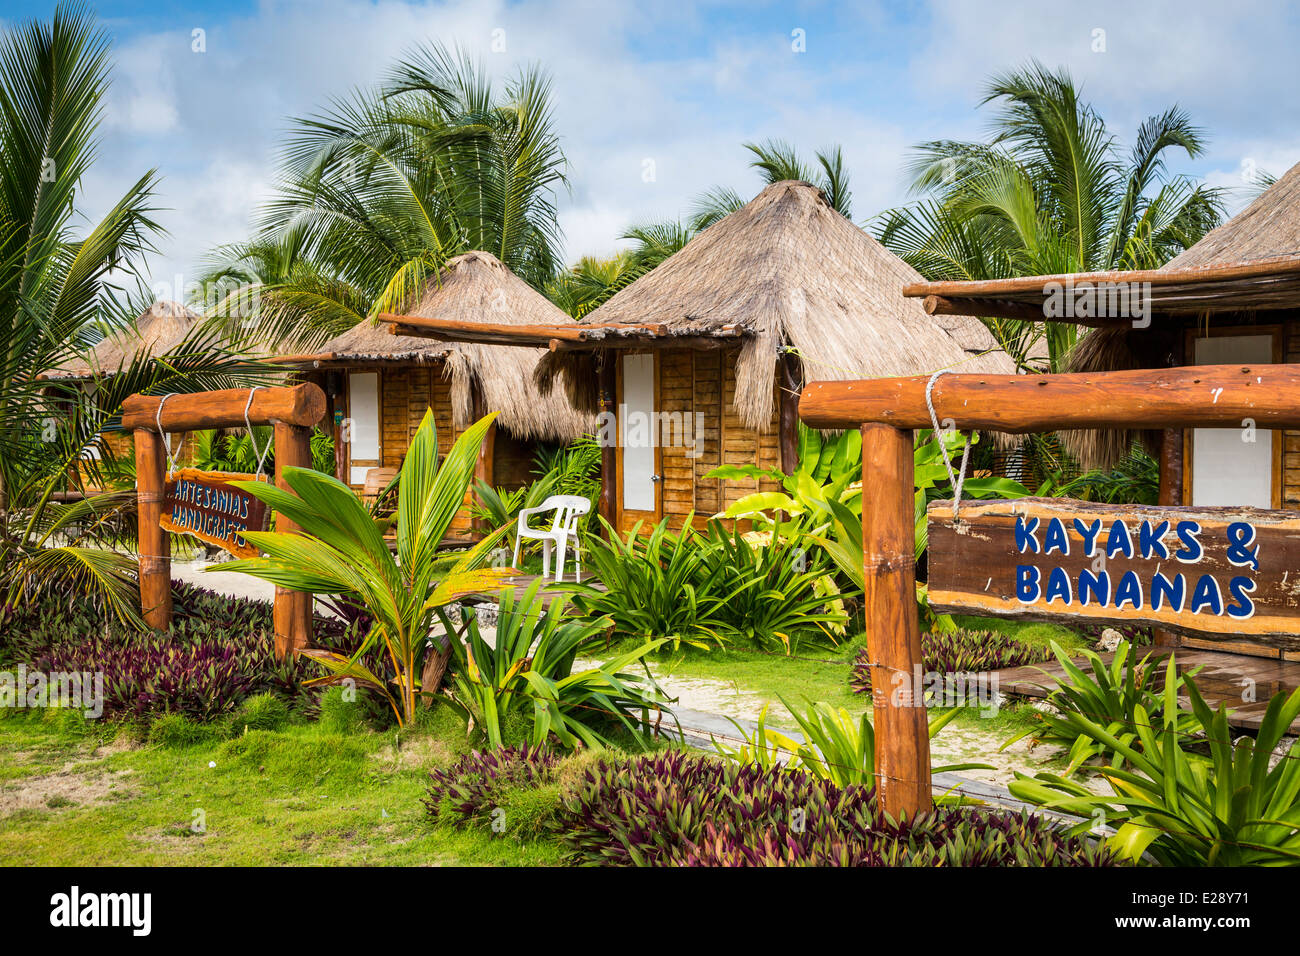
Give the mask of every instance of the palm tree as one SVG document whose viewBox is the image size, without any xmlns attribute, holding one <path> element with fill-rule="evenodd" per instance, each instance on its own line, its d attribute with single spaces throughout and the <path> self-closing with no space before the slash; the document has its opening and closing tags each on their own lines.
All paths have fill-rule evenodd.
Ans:
<svg viewBox="0 0 1300 956">
<path fill-rule="evenodd" d="M 819 188 L 834 209 L 847 218 L 851 218 L 852 197 L 840 147 L 836 145 L 830 149 L 815 153 L 815 165 L 806 164 L 794 146 L 782 140 L 769 140 L 761 144 L 747 143 L 743 146 L 755 156 L 749 165 L 760 172 L 766 185 L 786 180 L 806 181 Z M 744 205 L 746 201 L 731 188 L 715 186 L 697 199 L 690 223 L 693 231 L 700 231 Z"/>
<path fill-rule="evenodd" d="M 218 252 L 223 259 L 209 276 L 227 275 L 225 265 L 247 270 L 259 291 L 260 306 L 250 331 L 267 343 L 310 348 L 370 315 L 407 308 L 451 257 L 476 248 L 492 253 L 518 275 L 540 289 L 556 275 L 560 236 L 553 191 L 564 182 L 565 160 L 552 125 L 550 80 L 538 67 L 521 69 L 498 94 L 480 66 L 467 56 L 433 44 L 398 63 L 381 86 L 333 103 L 322 115 L 296 120 L 284 152 L 279 193 L 265 206 L 258 232 L 251 243 Z"/>
<path fill-rule="evenodd" d="M 917 147 L 910 169 L 913 188 L 922 199 L 877 217 L 880 241 L 931 280 L 984 279 L 1090 271 L 1155 268 L 1194 243 L 1222 220 L 1224 205 L 1220 191 L 1167 172 L 1166 152 L 1179 148 L 1192 158 L 1203 152 L 1204 138 L 1184 110 L 1175 106 L 1143 122 L 1126 157 L 1100 117 L 1080 96 L 1068 72 L 1051 72 L 1035 62 L 1026 68 L 992 78 L 980 105 L 999 104 L 988 143 L 937 140 Z M 989 320 L 990 328 L 1002 344 L 1027 368 L 1033 342 L 1046 333 L 1050 370 L 1059 371 L 1078 331 L 1067 323 L 1030 324 L 1012 320 Z"/>
<path fill-rule="evenodd" d="M 49 22 L 32 21 L 11 29 L 0 40 L 0 342 L 0 555 L 0 575 L 11 601 L 47 586 L 97 591 L 123 618 L 136 619 L 135 559 L 103 546 L 116 539 L 123 509 L 134 505 L 130 493 L 89 496 L 66 504 L 59 497 L 78 498 L 84 478 L 102 485 L 101 463 L 113 460 L 103 435 L 128 395 L 138 392 L 179 392 L 234 384 L 245 367 L 245 356 L 220 354 L 210 332 L 197 332 L 160 363 L 144 351 L 88 389 L 43 377 L 73 360 L 104 333 L 143 311 L 141 299 L 124 294 L 109 280 L 113 273 L 131 276 L 159 231 L 152 218 L 155 172 L 145 173 L 99 221 L 76 233 L 78 186 L 93 162 L 110 68 L 106 38 L 83 8 L 58 6 Z"/>
</svg>

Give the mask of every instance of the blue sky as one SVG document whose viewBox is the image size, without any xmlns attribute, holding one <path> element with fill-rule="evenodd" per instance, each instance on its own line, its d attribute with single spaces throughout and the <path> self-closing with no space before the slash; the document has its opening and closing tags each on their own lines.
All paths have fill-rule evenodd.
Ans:
<svg viewBox="0 0 1300 956">
<path fill-rule="evenodd" d="M 628 224 L 684 213 L 699 192 L 721 183 L 750 196 L 759 186 L 741 143 L 783 137 L 806 149 L 842 143 L 853 180 L 855 218 L 861 221 L 906 197 L 903 169 L 909 147 L 928 138 L 978 136 L 988 115 L 975 109 L 987 76 L 1037 58 L 1051 67 L 1069 67 L 1123 144 L 1129 142 L 1142 118 L 1178 102 L 1210 136 L 1209 151 L 1194 161 L 1179 156 L 1173 167 L 1246 195 L 1242 172 L 1257 166 L 1279 175 L 1300 159 L 1300 99 L 1295 96 L 1300 14 L 1286 4 L 1261 0 L 1239 8 L 1217 2 L 987 3 L 957 0 L 850 4 L 731 2 L 691 4 L 472 0 L 430 3 L 324 0 L 317 2 L 156 3 L 104 2 L 94 5 L 113 41 L 116 66 L 99 161 L 84 185 L 83 207 L 97 215 L 148 168 L 159 168 L 161 221 L 170 231 L 150 269 L 155 282 L 190 277 L 207 248 L 246 236 L 256 205 L 272 188 L 277 147 L 288 116 L 307 114 L 354 87 L 378 81 L 392 60 L 423 38 L 456 43 L 480 55 L 492 73 L 505 76 L 523 62 L 540 61 L 553 73 L 557 127 L 570 162 L 571 191 L 558 197 L 568 256 L 609 253 Z M 52 4 L 6 1 L 2 22 L 49 16 Z M 193 52 L 194 30 L 204 30 L 205 52 Z M 795 31 L 802 31 L 804 52 L 794 50 Z M 492 52 L 494 36 L 505 41 L 505 52 Z M 642 174 L 652 160 L 653 182 Z"/>
</svg>

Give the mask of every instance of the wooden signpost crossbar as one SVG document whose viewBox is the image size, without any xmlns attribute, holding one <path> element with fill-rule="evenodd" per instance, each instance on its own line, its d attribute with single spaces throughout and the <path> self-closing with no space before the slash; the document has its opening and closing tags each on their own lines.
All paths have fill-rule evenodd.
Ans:
<svg viewBox="0 0 1300 956">
<path fill-rule="evenodd" d="M 913 517 L 912 429 L 932 427 L 931 408 L 925 397 L 929 376 L 858 381 L 812 382 L 803 389 L 798 413 L 807 426 L 826 429 L 861 428 L 863 439 L 864 492 L 863 498 L 864 598 L 876 722 L 876 773 L 882 808 L 892 815 L 922 813 L 932 806 L 927 716 L 922 696 L 891 693 L 900 678 L 919 673 L 921 661 L 912 542 Z M 930 395 L 938 421 L 961 430 L 982 429 L 1021 433 L 1080 428 L 1100 429 L 1213 427 L 1300 428 L 1300 365 L 1260 365 L 1256 366 L 1206 366 L 1080 374 L 990 376 L 946 373 L 935 380 Z"/>
<path fill-rule="evenodd" d="M 285 467 L 311 467 L 310 431 L 326 413 L 326 397 L 319 387 L 310 383 L 289 387 L 258 387 L 250 397 L 250 389 L 232 389 L 167 396 L 165 404 L 161 396 L 132 395 L 123 404 L 122 427 L 134 430 L 139 521 L 139 573 L 143 614 L 147 625 L 158 630 L 169 629 L 172 613 L 170 582 L 170 540 L 161 523 L 168 458 L 162 433 L 268 424 L 274 425 L 275 479 L 278 487 L 287 488 L 282 475 Z M 282 657 L 310 644 L 311 595 L 277 587 L 273 614 L 277 657 Z M 277 531 L 292 532 L 297 527 L 282 516 L 277 517 Z"/>
</svg>

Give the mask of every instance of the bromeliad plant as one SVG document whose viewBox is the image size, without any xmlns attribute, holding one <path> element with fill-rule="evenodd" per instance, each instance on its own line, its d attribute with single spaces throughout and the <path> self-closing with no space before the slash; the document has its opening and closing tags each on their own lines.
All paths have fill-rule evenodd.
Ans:
<svg viewBox="0 0 1300 956">
<path fill-rule="evenodd" d="M 823 554 L 806 551 L 805 540 L 774 534 L 743 534 L 737 529 L 727 530 L 720 521 L 709 521 L 707 536 L 700 541 L 710 579 L 715 569 L 720 571 L 718 578 L 729 598 L 719 607 L 719 615 L 725 627 L 761 648 L 771 646 L 790 655 L 805 636 L 833 646 L 843 633 L 847 615 Z"/>
<path fill-rule="evenodd" d="M 1271 768 L 1275 753 L 1300 711 L 1300 690 L 1275 695 L 1269 702 L 1256 738 L 1242 737 L 1234 742 L 1223 706 L 1213 713 L 1191 680 L 1184 683 L 1196 729 L 1186 730 L 1178 704 L 1174 660 L 1168 662 L 1161 714 L 1136 705 L 1128 734 L 1117 733 L 1080 712 L 1069 712 L 1064 716 L 1082 737 L 1094 742 L 1114 758 L 1101 772 L 1115 792 L 1101 796 L 1071 778 L 1043 773 L 1031 778 L 1019 773 L 1009 787 L 1015 797 L 1086 819 L 1074 829 L 1082 833 L 1099 818 L 1119 826 L 1109 843 L 1118 852 L 1134 861 L 1147 852 L 1162 864 L 1174 866 L 1300 865 L 1300 743 L 1294 741 Z"/>
<path fill-rule="evenodd" d="M 224 564 L 222 569 L 240 571 L 295 590 L 342 596 L 362 603 L 373 621 L 363 645 L 350 656 L 320 649 L 302 652 L 324 665 L 330 673 L 308 683 L 329 684 L 351 679 L 384 695 L 401 724 L 414 719 L 417 697 L 433 690 L 420 688 L 421 668 L 436 626 L 442 625 L 446 640 L 455 645 L 455 627 L 444 609 L 461 595 L 497 590 L 514 569 L 482 567 L 508 528 L 498 529 L 447 567 L 436 552 L 467 491 L 483 439 L 496 413 L 475 422 L 457 440 L 439 466 L 434 416 L 429 410 L 412 440 L 399 477 L 395 556 L 389 549 L 379 523 L 351 490 L 333 477 L 306 468 L 283 469 L 290 492 L 262 482 L 237 483 L 301 528 L 301 533 L 250 532 L 245 536 L 266 555 Z M 396 674 L 391 684 L 366 667 L 362 658 L 375 645 L 383 649 Z"/>
<path fill-rule="evenodd" d="M 670 531 L 665 517 L 646 538 L 640 537 L 640 522 L 623 538 L 604 520 L 608 541 L 589 534 L 584 541 L 588 564 L 607 590 L 601 590 L 586 584 L 573 585 L 575 606 L 588 620 L 607 619 L 617 634 L 646 638 L 669 638 L 675 651 L 684 643 L 697 648 L 707 648 L 710 641 L 719 646 L 725 642 L 723 608 L 733 595 L 725 589 L 725 567 L 720 563 L 708 564 L 706 549 L 702 547 L 688 517 L 680 534 Z"/>
<path fill-rule="evenodd" d="M 1092 758 L 1109 755 L 1122 763 L 1123 753 L 1112 751 L 1094 735 L 1081 731 L 1077 718 L 1082 717 L 1103 727 L 1106 732 L 1129 746 L 1138 740 L 1136 713 L 1141 710 L 1150 717 L 1163 721 L 1167 701 L 1177 699 L 1187 679 L 1178 673 L 1171 657 L 1163 675 L 1166 682 L 1163 694 L 1160 689 L 1161 669 L 1148 653 L 1138 660 L 1130 643 L 1121 641 L 1108 665 L 1095 651 L 1083 650 L 1088 669 L 1081 668 L 1053 641 L 1051 649 L 1065 673 L 1046 700 L 1056 711 L 1037 711 L 1035 725 L 1004 744 L 1003 749 L 1026 736 L 1067 748 L 1069 753 L 1068 775 Z M 1191 733 L 1196 722 L 1193 714 L 1173 708 L 1169 716 L 1181 732 Z"/>
<path fill-rule="evenodd" d="M 1051 658 L 1051 651 L 1044 647 L 1025 644 L 1007 635 L 990 631 L 976 631 L 959 628 L 951 632 L 938 633 L 926 631 L 921 634 L 922 670 L 926 673 L 973 673 L 1038 663 Z M 850 678 L 851 689 L 855 694 L 870 693 L 872 686 L 870 655 L 864 647 L 856 656 Z"/>
<path fill-rule="evenodd" d="M 513 720 L 531 721 L 528 743 L 538 748 L 551 742 L 552 735 L 566 748 L 607 746 L 609 730 L 620 727 L 637 738 L 651 725 L 651 715 L 662 713 L 667 699 L 642 663 L 643 674 L 624 672 L 666 641 L 650 640 L 603 663 L 574 672 L 575 660 L 581 652 L 593 650 L 609 621 L 587 621 L 566 615 L 566 599 L 557 595 L 548 606 L 538 597 L 543 581 L 538 578 L 517 599 L 513 587 L 501 592 L 494 644 L 489 644 L 479 633 L 476 616 L 469 616 L 466 642 L 454 641 L 450 704 L 462 713 L 494 749 L 503 746 Z"/>
</svg>

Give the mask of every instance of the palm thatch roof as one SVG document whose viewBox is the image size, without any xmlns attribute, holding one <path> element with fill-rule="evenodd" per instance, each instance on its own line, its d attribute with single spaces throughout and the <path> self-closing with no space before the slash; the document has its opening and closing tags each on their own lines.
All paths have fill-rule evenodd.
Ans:
<svg viewBox="0 0 1300 956">
<path fill-rule="evenodd" d="M 454 424 L 461 429 L 472 422 L 474 413 L 473 385 L 479 386 L 487 409 L 499 411 L 498 424 L 517 437 L 570 441 L 594 429 L 594 419 L 570 406 L 561 395 L 543 395 L 533 380 L 533 370 L 545 350 L 488 345 L 468 342 L 435 342 L 425 338 L 390 334 L 390 326 L 365 321 L 322 345 L 320 354 L 310 357 L 315 365 L 344 365 L 356 362 L 406 364 L 442 362 L 445 375 L 450 378 Z M 450 259 L 439 275 L 430 281 L 421 300 L 407 313 L 411 316 L 444 318 L 468 324 L 539 325 L 573 325 L 573 320 L 488 252 L 472 251 Z"/>
<path fill-rule="evenodd" d="M 1086 317 L 1060 319 L 1099 327 L 1082 336 L 1066 361 L 1067 372 L 1098 372 L 1165 367 L 1180 351 L 1179 339 L 1190 322 L 1209 322 L 1212 316 L 1247 322 L 1263 311 L 1300 308 L 1300 167 L 1298 163 L 1244 210 L 1158 269 L 1085 273 L 975 281 L 911 283 L 903 291 L 905 296 L 924 299 L 925 310 L 932 313 L 995 316 L 1043 321 L 1048 314 L 1046 303 L 1065 288 L 1079 300 L 1091 303 Z M 1110 430 L 1061 433 L 1067 449 L 1085 469 L 1113 467 L 1136 442 L 1155 448 L 1156 433 Z M 1117 285 L 1141 301 L 1148 321 L 1135 321 L 1130 315 L 1107 313 L 1101 304 Z"/>
<path fill-rule="evenodd" d="M 202 321 L 202 317 L 182 304 L 171 301 L 160 301 L 154 303 L 126 329 L 106 337 L 94 346 L 84 358 L 77 358 L 47 372 L 43 377 L 54 380 L 87 379 L 96 375 L 113 374 L 130 362 L 135 354 L 146 347 L 152 356 L 165 355 L 180 346 L 196 325 Z"/>
<path fill-rule="evenodd" d="M 737 337 L 742 344 L 737 368 L 736 405 L 746 426 L 766 431 L 773 416 L 777 354 L 790 346 L 800 355 L 806 380 L 844 380 L 929 373 L 947 367 L 969 372 L 1012 373 L 1015 367 L 979 319 L 963 316 L 929 317 L 919 303 L 900 297 L 902 285 L 919 280 L 921 275 L 832 208 L 816 187 L 802 181 L 782 181 L 764 188 L 753 201 L 698 234 L 683 248 L 585 317 L 581 325 L 611 329 L 608 344 L 616 348 L 621 329 L 660 328 L 659 337 Z M 572 399 L 590 407 L 591 353 L 557 350 L 542 360 L 537 374 L 544 385 L 562 376 Z"/>
</svg>

